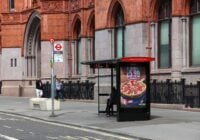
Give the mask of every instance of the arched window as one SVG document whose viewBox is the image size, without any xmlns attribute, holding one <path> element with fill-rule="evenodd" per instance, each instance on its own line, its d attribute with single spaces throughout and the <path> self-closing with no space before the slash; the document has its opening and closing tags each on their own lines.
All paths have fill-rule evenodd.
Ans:
<svg viewBox="0 0 200 140">
<path fill-rule="evenodd" d="M 161 0 L 160 3 L 158 10 L 158 59 L 158 67 L 161 68 L 170 68 L 171 66 L 171 14 L 172 8 L 171 4 L 171 0 Z"/>
<path fill-rule="evenodd" d="M 115 49 L 114 53 L 116 54 L 114 54 L 115 58 L 120 58 L 125 56 L 124 41 L 124 14 L 122 9 L 120 5 L 118 5 L 115 16 L 114 15 L 115 23 Z"/>
<path fill-rule="evenodd" d="M 81 74 L 81 57 L 82 59 L 81 50 L 81 22 L 79 19 L 76 23 L 75 29 L 76 31 L 76 53 L 75 51 L 76 55 L 76 74 Z"/>
<path fill-rule="evenodd" d="M 90 37 L 87 39 L 89 39 L 89 43 L 88 54 L 88 60 L 90 61 L 94 61 L 95 59 L 95 16 L 93 16 L 93 17 L 90 24 L 89 31 L 90 29 L 90 35 L 89 33 Z M 94 73 L 93 74 L 95 73 L 95 69 L 90 69 L 90 73 Z"/>
<path fill-rule="evenodd" d="M 41 34 L 40 19 L 39 14 L 38 12 L 34 12 L 30 18 L 26 29 L 25 36 L 24 40 L 25 40 L 24 44 L 25 50 L 25 72 L 24 76 L 26 76 L 26 78 L 32 78 L 41 77 L 41 41 Z"/>
<path fill-rule="evenodd" d="M 191 0 L 190 7 L 190 66 L 200 66 L 200 37 L 199 39 L 200 33 L 200 0 Z"/>
</svg>

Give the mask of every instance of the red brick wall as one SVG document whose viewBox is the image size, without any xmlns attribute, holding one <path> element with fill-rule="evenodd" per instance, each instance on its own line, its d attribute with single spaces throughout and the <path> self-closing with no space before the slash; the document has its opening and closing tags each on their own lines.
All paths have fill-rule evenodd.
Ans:
<svg viewBox="0 0 200 140">
<path fill-rule="evenodd" d="M 133 24 L 139 22 L 146 22 L 150 15 L 152 20 L 156 20 L 157 16 L 157 12 L 158 4 L 159 0 L 79 0 L 75 1 L 65 0 L 41 0 L 38 3 L 40 9 L 37 8 L 37 4 L 35 7 L 27 7 L 27 3 L 25 3 L 25 0 L 15 0 L 15 12 L 8 14 L 9 10 L 8 4 L 8 0 L 0 0 L 0 10 L 1 16 L 2 26 L 1 24 L 2 46 L 5 47 L 22 47 L 23 43 L 24 33 L 27 21 L 31 12 L 34 10 L 38 10 L 41 14 L 41 40 L 48 40 L 51 38 L 58 40 L 64 40 L 73 39 L 74 24 L 76 19 L 75 17 L 79 16 L 81 21 L 81 35 L 84 37 L 89 35 L 90 22 L 92 15 L 95 15 L 95 26 L 96 30 L 107 28 L 111 27 L 111 24 L 113 19 L 111 18 L 113 10 L 113 8 L 117 1 L 122 7 L 124 12 L 125 18 L 125 24 Z M 172 10 L 173 16 L 178 16 L 187 15 L 189 11 L 189 4 L 190 0 L 172 0 L 173 5 Z"/>
<path fill-rule="evenodd" d="M 187 16 L 189 14 L 189 10 L 190 2 L 192 0 L 172 0 L 172 16 Z M 159 0 L 150 0 L 150 12 L 149 12 L 151 15 L 151 20 L 156 20 L 157 18 L 158 10 L 157 10 L 159 5 L 158 4 Z"/>
<path fill-rule="evenodd" d="M 68 33 L 68 29 L 67 26 L 68 28 L 67 22 L 68 20 L 68 16 L 64 14 L 45 14 L 41 15 L 41 39 L 44 40 L 50 40 L 48 39 L 53 38 L 57 40 L 64 40 L 62 39 L 66 40 L 67 38 Z"/>
<path fill-rule="evenodd" d="M 2 47 L 6 48 L 13 47 L 11 48 L 16 47 L 22 47 L 23 45 L 24 29 L 24 25 L 18 24 L 20 25 L 3 25 L 2 30 Z"/>
<path fill-rule="evenodd" d="M 118 0 L 104 0 L 98 1 L 99 0 L 95 1 L 95 9 L 96 25 L 96 29 L 102 29 L 106 28 L 110 26 L 109 23 L 112 22 L 110 17 L 112 13 L 112 9 L 116 3 L 117 1 L 121 5 L 124 12 L 124 15 L 126 24 L 130 24 L 140 22 L 146 21 L 147 19 L 146 11 L 148 7 L 147 7 L 148 2 L 145 0 L 124 0 L 126 1 Z"/>
</svg>

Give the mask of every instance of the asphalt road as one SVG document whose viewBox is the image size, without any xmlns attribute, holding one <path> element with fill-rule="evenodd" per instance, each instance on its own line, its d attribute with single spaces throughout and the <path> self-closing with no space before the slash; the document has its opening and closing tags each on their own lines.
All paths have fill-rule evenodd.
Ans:
<svg viewBox="0 0 200 140">
<path fill-rule="evenodd" d="M 111 134 L 107 134 L 103 132 L 99 132 L 83 128 L 73 127 L 75 126 L 69 126 L 53 123 L 33 119 L 29 118 L 20 117 L 13 115 L 5 114 L 1 114 L 0 112 L 0 140 L 129 140 L 129 138 L 126 138 L 122 136 L 113 135 Z"/>
</svg>

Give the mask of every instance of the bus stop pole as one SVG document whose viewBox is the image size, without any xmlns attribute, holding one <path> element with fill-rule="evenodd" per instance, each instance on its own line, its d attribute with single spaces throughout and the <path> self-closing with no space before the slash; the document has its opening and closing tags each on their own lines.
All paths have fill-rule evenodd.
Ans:
<svg viewBox="0 0 200 140">
<path fill-rule="evenodd" d="M 99 81 L 100 83 L 99 76 L 99 66 L 98 69 L 98 115 L 100 112 L 100 103 L 99 98 L 100 94 L 99 96 L 100 92 L 99 94 L 100 90 L 99 87 L 100 89 L 99 83 L 100 85 Z"/>
<path fill-rule="evenodd" d="M 54 94 L 55 90 L 54 77 L 54 43 L 52 43 L 52 47 L 51 58 L 51 92 L 52 106 L 52 111 L 50 117 L 55 117 L 54 110 L 54 98 L 55 92 Z"/>
</svg>

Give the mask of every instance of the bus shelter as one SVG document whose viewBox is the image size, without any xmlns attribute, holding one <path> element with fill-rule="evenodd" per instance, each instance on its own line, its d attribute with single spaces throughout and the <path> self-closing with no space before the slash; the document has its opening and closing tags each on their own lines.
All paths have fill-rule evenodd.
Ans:
<svg viewBox="0 0 200 140">
<path fill-rule="evenodd" d="M 109 93 L 100 93 L 100 87 L 99 80 L 100 78 L 99 73 L 99 69 L 110 69 L 111 71 L 111 90 L 113 86 L 113 72 L 114 68 L 116 70 L 116 74 L 115 78 L 116 82 L 117 106 L 117 121 L 123 121 L 144 120 L 149 120 L 150 118 L 150 62 L 155 60 L 151 57 L 123 57 L 125 58 L 116 59 L 102 60 L 92 61 L 82 62 L 82 64 L 88 65 L 92 68 L 93 68 L 97 69 L 98 87 L 98 113 L 105 113 L 105 110 L 100 110 L 100 97 L 109 95 Z"/>
</svg>

